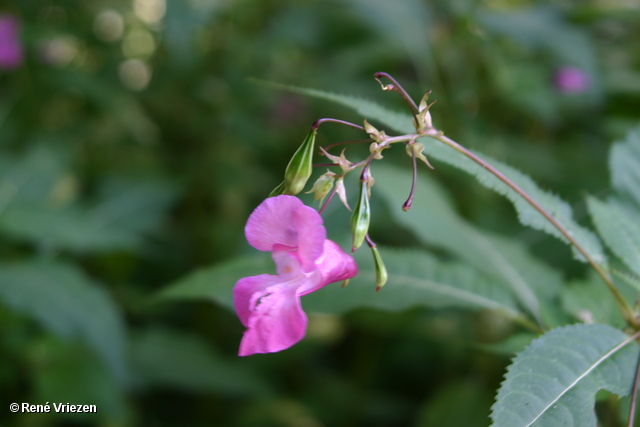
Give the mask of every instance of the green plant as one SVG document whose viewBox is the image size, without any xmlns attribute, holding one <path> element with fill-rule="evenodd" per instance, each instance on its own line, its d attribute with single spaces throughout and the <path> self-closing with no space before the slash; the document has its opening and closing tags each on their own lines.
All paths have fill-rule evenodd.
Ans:
<svg viewBox="0 0 640 427">
<path fill-rule="evenodd" d="M 374 250 L 374 259 L 355 253 L 361 271 L 344 290 L 323 289 L 308 297 L 305 307 L 308 311 L 343 313 L 355 308 L 367 306 L 396 311 L 415 306 L 446 307 L 494 311 L 538 336 L 513 361 L 498 392 L 491 417 L 495 426 L 519 426 L 596 425 L 596 417 L 593 410 L 597 391 L 604 390 L 619 396 L 632 396 L 627 425 L 633 426 L 639 373 L 637 369 L 640 351 L 634 341 L 640 337 L 640 320 L 632 302 L 639 290 L 637 277 L 640 273 L 640 178 L 637 173 L 640 162 L 640 128 L 630 132 L 626 140 L 616 143 L 611 152 L 613 194 L 606 202 L 590 197 L 587 204 L 599 235 L 574 221 L 571 207 L 558 197 L 542 190 L 527 176 L 512 168 L 466 149 L 433 126 L 426 94 L 418 106 L 397 82 L 385 73 L 376 73 L 377 79 L 388 78 L 392 83 L 382 85 L 383 90 L 398 92 L 408 105 L 412 115 L 394 112 L 369 101 L 310 89 L 273 85 L 278 88 L 330 100 L 352 108 L 365 117 L 364 126 L 346 123 L 367 133 L 370 150 L 364 161 L 355 162 L 327 153 L 334 143 L 320 150 L 333 162 L 316 166 L 340 167 L 341 172 L 329 172 L 319 178 L 323 184 L 329 176 L 342 182 L 349 172 L 360 168 L 360 193 L 352 218 L 353 250 L 365 239 Z M 535 259 L 516 241 L 484 232 L 458 217 L 436 182 L 417 178 L 416 158 L 431 166 L 425 155 L 434 160 L 447 163 L 475 177 L 480 183 L 506 197 L 514 206 L 523 225 L 548 233 L 572 247 L 576 260 L 588 263 L 608 291 L 608 301 L 589 284 L 564 286 L 555 274 Z M 370 283 L 384 284 L 378 248 L 367 235 L 369 227 L 369 191 L 382 197 L 391 206 L 394 218 L 412 231 L 417 239 L 446 251 L 458 259 L 451 263 L 417 250 L 380 249 L 387 268 L 389 284 L 378 294 L 370 293 Z M 265 257 L 247 257 L 195 273 L 179 281 L 162 293 L 165 298 L 211 298 L 231 308 L 231 288 L 239 277 L 259 272 Z M 383 150 L 402 142 L 413 160 L 414 174 L 409 197 L 402 201 L 397 189 L 405 177 L 397 170 L 383 165 L 371 167 L 374 160 L 381 159 Z M 402 135 L 390 136 L 370 125 L 367 120 L 377 121 Z M 339 188 L 335 185 L 319 210 L 323 212 Z M 296 182 L 296 195 L 303 187 L 310 174 L 305 172 L 303 181 Z M 312 127 L 314 137 L 319 124 L 335 119 L 320 119 Z M 599 237 L 610 247 L 612 258 L 605 253 Z M 362 220 L 362 203 L 367 203 L 367 221 Z M 571 324 L 575 318 L 583 320 L 585 324 Z M 629 271 L 611 275 L 625 266 Z M 424 144 L 417 142 L 420 138 L 430 138 Z M 613 303 L 616 310 L 603 310 Z M 408 213 L 397 212 L 398 204 Z M 329 193 L 324 186 L 320 198 Z"/>
</svg>

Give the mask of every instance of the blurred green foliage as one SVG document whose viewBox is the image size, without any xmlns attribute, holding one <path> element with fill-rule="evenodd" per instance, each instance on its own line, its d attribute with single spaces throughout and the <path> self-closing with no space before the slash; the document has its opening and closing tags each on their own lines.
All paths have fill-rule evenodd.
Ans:
<svg viewBox="0 0 640 427">
<path fill-rule="evenodd" d="M 461 143 L 518 168 L 571 203 L 579 223 L 588 224 L 584 194 L 608 195 L 609 175 L 606 161 L 611 141 L 621 138 L 640 118 L 640 10 L 635 2 L 620 0 L 328 0 L 50 0 L 5 2 L 0 12 L 18 17 L 26 59 L 18 69 L 0 71 L 0 385 L 0 424 L 10 426 L 328 426 L 487 426 L 492 402 L 509 359 L 523 342 L 501 342 L 522 329 L 491 312 L 463 312 L 457 304 L 441 308 L 416 307 L 393 313 L 380 311 L 393 282 L 358 306 L 350 295 L 332 312 L 333 284 L 309 303 L 334 314 L 312 314 L 307 339 L 283 353 L 238 359 L 236 354 L 243 327 L 225 305 L 190 301 L 167 303 L 158 296 L 167 285 L 205 267 L 254 251 L 244 242 L 243 229 L 248 214 L 280 182 L 288 160 L 318 117 L 335 117 L 359 122 L 362 118 L 345 108 L 248 83 L 248 77 L 358 95 L 401 109 L 402 101 L 382 92 L 371 77 L 376 70 L 392 73 L 415 97 L 432 88 L 434 124 Z M 566 308 L 576 319 L 556 311 L 540 314 L 551 325 L 581 318 L 581 308 L 597 309 L 599 299 L 578 286 L 595 281 L 563 245 L 539 232 L 521 229 L 510 203 L 445 164 L 434 162 L 435 171 L 420 171 L 438 181 L 448 199 L 429 214 L 434 223 L 414 234 L 421 218 L 396 214 L 394 205 L 373 201 L 372 235 L 384 245 L 431 251 L 411 256 L 452 261 L 453 275 L 472 267 L 482 270 L 486 253 L 436 234 L 449 226 L 461 241 L 482 228 L 484 240 L 520 265 L 525 282 L 545 278 L 536 295 Z M 6 408 L 11 402 L 96 404 L 96 414 L 13 414 Z M 581 93 L 565 93 L 554 82 L 554 72 L 570 65 L 588 75 L 589 87 Z M 348 243 L 348 216 L 334 205 L 325 216 L 330 239 Z M 321 144 L 354 138 L 354 130 L 326 124 L 317 136 Z M 396 167 L 379 185 L 388 202 L 402 177 Z M 384 156 L 404 169 L 408 195 L 411 161 L 398 149 Z M 611 427 L 625 418 L 617 406 L 602 404 L 598 408 Z M 560 298 L 561 278 L 572 280 Z M 615 317 L 608 306 L 596 318 Z"/>
</svg>

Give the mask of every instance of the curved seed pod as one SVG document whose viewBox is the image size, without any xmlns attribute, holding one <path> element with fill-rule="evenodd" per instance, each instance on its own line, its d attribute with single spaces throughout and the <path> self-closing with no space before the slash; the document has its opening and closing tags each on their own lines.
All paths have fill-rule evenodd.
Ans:
<svg viewBox="0 0 640 427">
<path fill-rule="evenodd" d="M 368 232 L 370 220 L 370 207 L 367 181 L 361 181 L 360 186 L 360 196 L 357 204 L 352 214 L 351 219 L 352 245 L 352 253 L 361 246 Z"/>
<path fill-rule="evenodd" d="M 295 152 L 288 165 L 285 172 L 284 190 L 284 194 L 291 195 L 295 195 L 302 191 L 312 173 L 312 162 L 315 143 L 315 139 L 317 131 L 316 129 L 312 129 L 296 152 Z"/>
<path fill-rule="evenodd" d="M 383 285 L 387 282 L 388 276 L 387 272 L 386 267 L 378 250 L 375 244 L 371 248 L 374 259 L 374 264 L 376 276 L 376 292 L 380 290 Z"/>
</svg>

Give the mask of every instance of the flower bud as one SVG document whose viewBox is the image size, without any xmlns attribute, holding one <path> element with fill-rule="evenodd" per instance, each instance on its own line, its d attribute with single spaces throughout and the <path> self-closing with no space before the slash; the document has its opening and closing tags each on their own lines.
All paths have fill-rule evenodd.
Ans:
<svg viewBox="0 0 640 427">
<path fill-rule="evenodd" d="M 433 127 L 432 122 L 431 116 L 429 111 L 431 107 L 435 102 L 435 101 L 427 105 L 428 97 L 432 91 L 428 91 L 422 98 L 418 108 L 418 112 L 417 116 L 415 120 L 417 120 L 416 126 L 418 130 L 428 129 Z"/>
<path fill-rule="evenodd" d="M 317 130 L 313 128 L 291 159 L 285 171 L 284 194 L 291 195 L 295 195 L 302 191 L 312 172 L 312 163 L 315 140 Z"/>
<path fill-rule="evenodd" d="M 343 149 L 339 157 L 328 153 L 323 147 L 319 147 L 322 154 L 335 163 L 344 171 L 348 171 L 352 165 L 346 158 L 345 153 L 346 149 Z"/>
<path fill-rule="evenodd" d="M 414 142 L 406 145 L 405 148 L 408 155 L 412 157 L 414 156 L 424 162 L 430 169 L 435 169 L 430 163 L 424 154 L 422 153 L 425 148 L 423 144 L 418 142 Z"/>
<path fill-rule="evenodd" d="M 370 137 L 373 141 L 377 142 L 381 142 L 384 138 L 385 137 L 384 132 L 380 132 L 380 131 L 370 124 L 368 122 L 365 118 L 364 121 L 364 127 L 365 131 Z"/>
<path fill-rule="evenodd" d="M 387 272 L 386 267 L 378 250 L 375 244 L 371 248 L 374 259 L 374 267 L 376 275 L 376 292 L 380 290 L 383 285 L 387 282 L 388 276 Z"/>
<path fill-rule="evenodd" d="M 360 196 L 357 204 L 352 214 L 351 219 L 352 245 L 352 253 L 361 246 L 368 232 L 370 220 L 370 207 L 367 181 L 361 181 L 360 186 Z"/>
<path fill-rule="evenodd" d="M 381 150 L 378 143 L 374 142 L 370 144 L 369 150 L 372 155 L 373 153 L 374 159 L 382 159 L 383 157 L 381 154 Z"/>
<path fill-rule="evenodd" d="M 316 180 L 311 190 L 304 194 L 314 193 L 314 202 L 320 198 L 320 204 L 322 204 L 323 200 L 332 189 L 335 178 L 335 174 L 329 171 L 321 176 Z"/>
</svg>

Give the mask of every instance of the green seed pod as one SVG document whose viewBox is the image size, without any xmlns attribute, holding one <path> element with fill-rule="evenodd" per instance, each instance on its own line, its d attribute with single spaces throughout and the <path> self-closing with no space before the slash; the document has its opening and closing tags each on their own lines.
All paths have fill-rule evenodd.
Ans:
<svg viewBox="0 0 640 427">
<path fill-rule="evenodd" d="M 295 152 L 288 165 L 285 172 L 284 190 L 284 194 L 295 195 L 302 191 L 312 173 L 312 162 L 315 143 L 315 139 L 317 131 L 316 129 L 312 129 L 296 152 Z"/>
<path fill-rule="evenodd" d="M 387 272 L 386 267 L 378 250 L 374 244 L 371 248 L 374 259 L 374 264 L 376 276 L 376 292 L 380 290 L 383 285 L 387 282 L 388 276 Z"/>
<path fill-rule="evenodd" d="M 285 185 L 284 180 L 283 182 L 279 184 L 276 188 L 273 189 L 269 195 L 269 197 L 274 197 L 276 196 L 285 194 Z"/>
<path fill-rule="evenodd" d="M 370 221 L 370 206 L 367 182 L 360 182 L 360 196 L 357 204 L 352 214 L 351 219 L 352 245 L 352 253 L 361 246 L 368 232 Z"/>
</svg>

